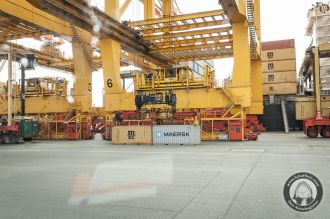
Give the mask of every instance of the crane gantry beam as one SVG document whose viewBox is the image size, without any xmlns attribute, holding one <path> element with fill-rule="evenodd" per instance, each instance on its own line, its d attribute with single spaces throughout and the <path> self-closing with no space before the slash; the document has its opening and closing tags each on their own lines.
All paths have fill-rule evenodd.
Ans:
<svg viewBox="0 0 330 219">
<path fill-rule="evenodd" d="M 34 7 L 25 0 L 21 0 L 17 1 L 13 0 L 0 0 L 0 29 L 3 30 L 0 34 L 0 43 L 5 41 L 31 37 L 38 37 L 49 34 L 58 36 L 71 42 L 74 35 L 69 23 L 59 18 Z M 130 53 L 122 50 L 121 60 L 123 64 L 125 63 L 139 67 L 139 68 L 147 70 L 152 67 L 145 61 L 143 57 L 139 56 L 135 53 Z M 88 45 L 91 42 L 92 36 L 89 32 L 80 28 L 77 28 L 80 40 Z M 9 23 L 13 29 L 9 31 L 5 28 Z"/>
<path fill-rule="evenodd" d="M 95 7 L 91 7 L 86 1 L 74 0 L 26 0 L 34 6 L 48 13 L 61 18 L 74 25 L 93 33 L 95 29 L 95 22 L 99 22 L 99 37 L 104 39 L 109 38 L 113 39 L 121 43 L 123 49 L 130 52 L 139 54 L 147 60 L 161 66 L 166 66 L 167 61 L 163 60 L 156 56 L 150 54 L 148 45 L 141 38 L 140 34 L 122 23 L 101 11 Z M 96 18 L 99 21 L 95 21 Z"/>
<path fill-rule="evenodd" d="M 157 43 L 157 41 L 165 41 L 175 37 L 179 40 L 190 40 L 191 44 L 194 44 L 193 39 L 197 39 L 195 43 L 203 41 L 198 38 L 202 38 L 207 34 L 211 37 L 213 37 L 230 34 L 231 28 L 227 21 L 223 10 L 174 16 L 170 15 L 157 21 L 164 22 L 170 19 L 180 25 L 179 29 L 186 24 L 185 32 L 169 32 L 169 34 L 161 35 L 157 34 L 153 35 L 146 35 L 123 23 L 122 23 L 94 7 L 90 7 L 85 1 L 73 0 L 26 0 L 36 7 L 56 16 L 60 16 L 64 19 L 78 27 L 93 33 L 93 20 L 90 15 L 92 12 L 101 23 L 99 35 L 101 40 L 110 38 L 120 43 L 123 49 L 136 54 L 161 67 L 168 67 L 172 60 L 187 59 L 191 58 L 196 59 L 196 52 L 200 53 L 204 52 L 202 48 L 198 51 L 190 50 L 191 46 L 183 45 L 178 46 L 178 52 L 171 57 L 156 50 L 153 50 L 153 43 Z M 216 53 L 220 50 L 214 47 L 213 56 L 222 56 L 222 53 Z M 200 26 L 213 25 L 207 27 L 214 27 L 207 30 L 201 29 L 197 30 Z M 182 48 L 186 48 L 185 53 L 177 54 Z M 141 21 L 136 23 L 140 25 Z M 206 53 L 201 55 L 205 57 Z M 233 55 L 229 53 L 226 55 Z M 226 34 L 222 33 L 227 32 Z"/>
</svg>

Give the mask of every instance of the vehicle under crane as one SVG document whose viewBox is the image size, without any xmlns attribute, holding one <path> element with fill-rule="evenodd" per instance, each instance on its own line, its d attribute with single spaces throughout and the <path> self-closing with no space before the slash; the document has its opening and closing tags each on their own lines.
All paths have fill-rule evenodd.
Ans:
<svg viewBox="0 0 330 219">
<path fill-rule="evenodd" d="M 76 110 L 71 114 L 72 105 L 68 104 L 65 98 L 53 97 L 44 98 L 30 97 L 28 103 L 30 113 L 37 113 L 42 112 L 46 116 L 54 111 L 67 112 L 74 118 L 79 118 L 79 115 L 88 115 L 92 111 L 91 102 L 91 73 L 95 66 L 95 59 L 90 54 L 92 38 L 97 36 L 100 40 L 97 46 L 101 52 L 101 57 L 97 58 L 101 63 L 103 70 L 105 87 L 104 106 L 105 117 L 112 123 L 124 115 L 138 114 L 141 119 L 141 112 L 136 112 L 146 104 L 150 106 L 153 102 L 153 96 L 157 90 L 149 91 L 149 101 L 144 101 L 146 96 L 142 88 L 134 93 L 125 92 L 121 87 L 120 76 L 120 68 L 121 60 L 130 60 L 134 65 L 143 66 L 144 71 L 156 75 L 161 71 L 170 71 L 175 68 L 173 64 L 188 61 L 234 57 L 234 68 L 231 81 L 219 89 L 213 84 L 209 84 L 199 87 L 194 87 L 195 83 L 189 81 L 189 86 L 184 85 L 175 89 L 170 88 L 164 93 L 165 105 L 170 105 L 172 112 L 184 114 L 188 114 L 189 120 L 194 115 L 205 112 L 205 122 L 209 126 L 207 135 L 209 140 L 216 140 L 219 135 L 217 125 L 221 121 L 235 120 L 224 126 L 225 131 L 240 130 L 234 139 L 241 140 L 245 139 L 245 133 L 254 133 L 244 125 L 250 123 L 248 117 L 261 114 L 263 110 L 262 99 L 262 84 L 260 52 L 260 0 L 237 1 L 231 0 L 220 1 L 222 9 L 212 11 L 189 14 L 175 15 L 172 0 L 164 0 L 162 6 L 162 18 L 155 18 L 155 2 L 151 0 L 144 0 L 145 14 L 145 21 L 119 22 L 122 9 L 118 0 L 105 0 L 105 11 L 103 12 L 89 5 L 84 1 L 52 1 L 28 0 L 13 4 L 10 0 L 1 0 L 0 9 L 7 15 L 5 19 L 19 20 L 18 24 L 24 23 L 33 30 L 46 31 L 60 35 L 69 36 L 72 40 L 74 58 L 72 62 L 76 79 L 74 96 L 76 106 L 80 109 L 76 117 Z M 141 100 L 139 92 L 143 94 L 143 103 L 136 107 L 137 100 Z M 96 25 L 99 32 L 95 33 L 95 17 L 101 22 Z M 18 8 L 33 16 L 24 16 L 24 13 L 17 13 Z M 67 60 L 62 60 L 58 65 L 67 66 Z M 67 121 L 65 117 L 58 120 Z M 238 127 L 230 129 L 230 125 Z M 184 121 L 179 115 L 178 120 Z M 210 75 L 208 71 L 203 76 Z M 53 121 L 57 120 L 56 114 Z M 40 104 L 33 104 L 39 101 Z"/>
<path fill-rule="evenodd" d="M 330 138 L 330 118 L 329 103 L 330 97 L 321 95 L 321 88 L 320 65 L 320 60 L 323 58 L 330 58 L 330 44 L 321 44 L 317 47 L 312 47 L 308 49 L 306 53 L 305 58 L 302 69 L 304 70 L 303 74 L 305 79 L 304 82 L 311 82 L 307 79 L 312 79 L 312 92 L 313 98 L 306 101 L 306 97 L 297 99 L 297 115 L 300 117 L 305 117 L 308 118 L 304 120 L 304 131 L 307 136 L 311 138 L 316 138 L 319 134 L 323 137 Z"/>
</svg>

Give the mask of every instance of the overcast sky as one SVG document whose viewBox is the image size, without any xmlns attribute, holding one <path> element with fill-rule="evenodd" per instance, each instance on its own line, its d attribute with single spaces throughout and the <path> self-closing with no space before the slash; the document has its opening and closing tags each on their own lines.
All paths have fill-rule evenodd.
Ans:
<svg viewBox="0 0 330 219">
<path fill-rule="evenodd" d="M 261 0 L 262 41 L 289 39 L 296 39 L 297 69 L 299 69 L 305 50 L 310 43 L 310 39 L 304 36 L 307 22 L 307 12 L 308 10 L 316 0 Z M 189 13 L 219 9 L 218 0 L 177 0 L 180 10 L 184 13 Z M 133 1 L 123 17 L 124 20 L 134 20 L 143 18 L 143 8 L 139 0 L 133 0 Z M 216 60 L 215 65 L 217 73 L 217 78 L 222 79 L 231 73 L 233 64 L 232 59 L 224 59 L 222 60 Z M 101 71 L 97 73 L 94 73 L 93 78 L 94 82 L 92 87 L 101 87 L 96 83 L 100 83 L 103 79 Z M 101 8 L 103 8 L 103 0 L 93 0 L 95 4 Z M 0 81 L 6 81 L 6 71 L 3 70 L 0 75 L 1 77 Z M 70 56 L 72 55 L 70 46 L 66 46 L 66 54 Z M 44 72 L 51 72 L 48 70 L 37 69 L 41 75 L 47 74 Z M 35 41 L 31 41 L 30 45 L 35 48 L 39 47 Z M 100 90 L 93 90 L 94 96 L 100 96 Z M 52 71 L 52 75 L 61 76 L 62 74 L 57 71 Z M 100 105 L 100 100 L 98 100 L 96 104 Z M 28 45 L 27 44 L 24 40 L 24 45 Z M 32 75 L 36 75 L 35 71 Z"/>
</svg>

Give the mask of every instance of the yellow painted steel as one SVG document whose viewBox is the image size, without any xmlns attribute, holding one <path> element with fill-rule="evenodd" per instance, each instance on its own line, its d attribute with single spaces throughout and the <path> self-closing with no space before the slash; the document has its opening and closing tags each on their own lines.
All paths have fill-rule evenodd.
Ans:
<svg viewBox="0 0 330 219">
<path fill-rule="evenodd" d="M 233 96 L 237 97 L 237 101 L 236 104 L 238 104 L 245 108 L 247 107 L 251 107 L 252 96 L 251 85 L 251 65 L 250 52 L 248 32 L 248 26 L 243 22 L 241 23 L 232 23 L 233 29 L 233 38 L 234 60 L 234 65 L 230 90 Z"/>
<path fill-rule="evenodd" d="M 0 11 L 4 12 L 9 15 L 22 20 L 38 26 L 44 28 L 50 32 L 55 33 L 61 36 L 68 37 L 72 38 L 73 33 L 70 27 L 70 24 L 57 17 L 51 15 L 41 10 L 34 7 L 25 0 L 0 0 Z M 79 34 L 83 42 L 89 43 L 91 39 L 91 34 L 88 32 L 78 28 Z"/>
<path fill-rule="evenodd" d="M 74 90 L 74 97 L 76 104 L 80 105 L 80 108 L 82 112 L 90 112 L 92 109 L 92 66 L 90 66 L 87 55 L 86 55 L 82 46 L 82 43 L 77 41 L 78 40 L 74 40 L 72 43 L 73 57 L 74 69 L 75 73 Z"/>
<path fill-rule="evenodd" d="M 123 89 L 121 84 L 120 75 L 120 62 L 121 48 L 120 43 L 112 39 L 100 39 L 100 45 L 102 58 L 102 62 L 104 81 L 104 107 L 106 112 L 111 112 L 121 110 L 135 110 L 134 94 L 126 93 Z M 105 13 L 118 19 L 120 18 L 118 13 L 119 7 L 119 0 L 105 0 Z"/>
<path fill-rule="evenodd" d="M 185 87 L 185 89 L 178 89 L 174 91 L 177 96 L 177 109 L 186 109 L 224 108 L 229 106 L 233 113 L 241 112 L 241 118 L 245 118 L 245 114 L 262 114 L 262 79 L 260 58 L 252 61 L 250 55 L 249 30 L 246 18 L 246 1 L 240 0 L 223 0 L 224 10 L 209 12 L 204 12 L 205 16 L 213 16 L 212 13 L 228 15 L 233 26 L 220 29 L 191 31 L 184 33 L 174 33 L 170 35 L 154 35 L 142 36 L 147 40 L 161 40 L 190 35 L 209 34 L 215 32 L 225 32 L 229 34 L 224 36 L 210 36 L 206 39 L 195 39 L 199 43 L 204 44 L 192 46 L 194 42 L 187 40 L 177 43 L 174 49 L 178 51 L 185 50 L 203 49 L 207 47 L 233 47 L 234 61 L 234 68 L 231 82 L 227 84 L 225 88 L 215 88 L 207 74 L 203 82 L 186 80 L 182 85 L 173 83 L 174 87 Z M 104 107 L 104 112 L 112 112 L 122 110 L 135 110 L 134 93 L 126 93 L 122 88 L 120 78 L 120 57 L 123 57 L 120 42 L 110 39 L 100 38 L 101 57 L 105 84 Z M 0 9 L 11 15 L 63 36 L 75 36 L 69 24 L 34 7 L 25 1 L 0 0 Z M 91 70 L 87 58 L 79 42 L 73 42 L 74 56 L 73 62 L 76 76 L 75 93 L 75 105 L 83 111 L 91 112 L 90 90 Z M 59 112 L 70 110 L 71 105 L 62 97 L 52 97 L 42 100 L 34 97 L 27 101 L 27 112 L 42 112 L 46 113 L 55 110 Z M 120 11 L 119 0 L 105 0 L 105 13 L 119 20 L 130 0 L 126 0 Z M 145 0 L 145 23 L 154 22 L 155 7 L 155 0 Z M 163 0 L 163 15 L 167 20 L 170 15 L 174 19 L 183 19 L 186 15 L 174 17 L 173 0 Z M 260 40 L 260 0 L 254 0 L 254 15 L 257 35 Z M 172 48 L 168 48 L 169 42 L 159 42 L 154 51 L 161 52 L 171 52 Z M 78 29 L 81 42 L 87 43 L 91 42 L 91 34 L 86 31 Z M 176 27 L 180 30 L 200 27 L 189 23 L 188 27 Z M 145 63 L 143 58 L 131 55 L 130 60 L 140 59 L 140 63 Z M 159 85 L 163 90 L 169 82 L 164 79 Z M 206 55 L 203 59 L 219 58 L 219 55 Z M 216 39 L 214 45 L 205 44 L 212 37 Z M 209 21 L 199 26 L 203 27 L 216 24 Z M 229 52 L 220 56 L 229 58 L 233 54 Z M 229 40 L 230 42 L 218 44 L 221 39 Z M 178 59 L 172 61 L 184 61 L 185 57 Z M 204 16 L 199 13 L 191 16 Z M 170 29 L 161 29 L 166 33 Z"/>
<path fill-rule="evenodd" d="M 215 72 L 213 71 L 207 66 L 204 71 L 204 75 L 202 76 L 195 74 L 188 68 L 184 68 L 162 69 L 158 70 L 153 73 L 137 72 L 135 79 L 135 91 L 150 91 L 175 89 L 176 90 L 181 89 L 204 88 L 206 87 L 211 88 L 215 88 Z"/>
<path fill-rule="evenodd" d="M 162 0 L 162 9 L 163 17 L 173 16 L 174 14 L 174 7 L 173 0 Z"/>
<path fill-rule="evenodd" d="M 251 107 L 249 108 L 247 113 L 250 114 L 263 114 L 263 93 L 261 92 L 262 90 L 262 81 L 261 64 L 261 60 L 259 59 L 255 60 L 252 60 L 251 63 L 251 83 L 252 89 L 251 87 L 252 96 L 252 100 Z"/>
<path fill-rule="evenodd" d="M 155 18 L 155 0 L 144 0 L 144 19 L 147 20 Z"/>
</svg>

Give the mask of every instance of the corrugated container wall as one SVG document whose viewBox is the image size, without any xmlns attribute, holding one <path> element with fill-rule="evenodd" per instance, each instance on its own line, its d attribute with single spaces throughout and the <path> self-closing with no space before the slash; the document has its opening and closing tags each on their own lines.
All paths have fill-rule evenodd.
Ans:
<svg viewBox="0 0 330 219">
<path fill-rule="evenodd" d="M 296 94 L 297 88 L 296 82 L 297 80 L 296 65 L 295 42 L 294 40 L 282 40 L 278 41 L 262 42 L 262 50 L 261 54 L 262 60 L 263 86 L 263 95 L 287 95 Z"/>
<path fill-rule="evenodd" d="M 163 144 L 168 145 L 166 144 L 185 145 L 196 145 L 201 143 L 201 137 L 200 133 L 201 131 L 200 126 L 186 125 L 163 125 L 159 126 L 154 126 L 153 129 L 153 140 L 154 144 Z"/>
<path fill-rule="evenodd" d="M 152 144 L 152 127 L 150 126 L 117 126 L 112 128 L 112 144 Z"/>
</svg>

